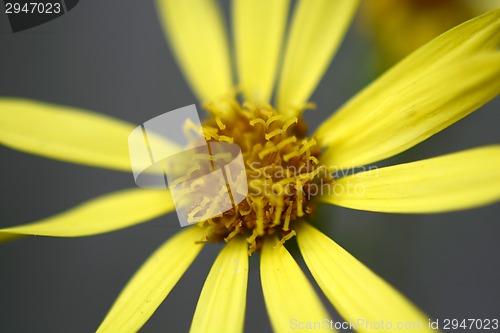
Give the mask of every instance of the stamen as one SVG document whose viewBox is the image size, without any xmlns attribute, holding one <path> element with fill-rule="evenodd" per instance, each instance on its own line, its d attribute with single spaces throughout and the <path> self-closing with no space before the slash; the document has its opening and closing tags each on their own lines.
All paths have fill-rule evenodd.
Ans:
<svg viewBox="0 0 500 333">
<path fill-rule="evenodd" d="M 310 155 L 310 149 L 312 146 L 316 145 L 316 141 L 315 139 L 311 139 L 310 141 L 305 140 L 301 143 L 303 143 L 303 148 L 302 146 L 299 150 L 299 154 L 301 155 L 305 153 L 305 152 L 309 152 Z"/>
<path fill-rule="evenodd" d="M 294 151 L 284 155 L 283 158 L 284 161 L 287 162 L 291 159 L 295 157 L 297 157 L 301 154 L 298 151 Z"/>
<path fill-rule="evenodd" d="M 255 124 L 260 123 L 264 125 L 265 126 L 266 126 L 266 122 L 262 119 L 260 118 L 256 118 L 258 119 L 254 119 L 249 122 L 251 126 L 255 126 Z"/>
<path fill-rule="evenodd" d="M 258 236 L 258 235 L 255 229 L 254 229 L 251 236 L 247 238 L 247 242 L 250 244 L 248 254 L 250 257 L 254 251 L 255 252 L 257 249 L 256 239 Z"/>
<path fill-rule="evenodd" d="M 264 210 L 261 200 L 255 201 L 254 202 L 254 208 L 256 212 L 257 219 L 256 220 L 256 224 L 257 226 L 255 230 L 259 236 L 263 235 L 264 231 Z"/>
<path fill-rule="evenodd" d="M 285 118 L 281 115 L 275 115 L 271 117 L 266 121 L 266 125 L 268 128 L 270 124 L 275 121 L 279 120 L 283 120 Z"/>
<path fill-rule="evenodd" d="M 275 111 L 269 108 L 270 109 L 264 108 L 260 108 L 259 111 L 261 113 L 266 117 L 269 118 L 273 116 L 274 114 L 275 116 Z"/>
<path fill-rule="evenodd" d="M 295 230 L 291 230 L 290 232 L 281 238 L 281 239 L 274 248 L 279 248 L 284 245 L 285 242 L 295 236 L 296 236 L 296 234 Z"/>
<path fill-rule="evenodd" d="M 285 123 L 282 128 L 282 129 L 285 134 L 288 129 L 292 124 L 297 124 L 298 122 L 298 118 L 296 117 L 294 117 L 290 119 L 286 122 Z"/>
<path fill-rule="evenodd" d="M 196 164 L 194 165 L 186 171 L 186 172 L 188 176 L 188 178 L 191 178 L 192 174 L 196 171 L 198 171 L 202 168 L 198 165 Z"/>
<path fill-rule="evenodd" d="M 194 123 L 189 117 L 184 123 L 183 127 L 183 131 L 186 136 L 189 140 L 194 140 L 198 138 L 198 135 L 202 134 L 200 133 L 199 132 L 199 125 L 194 124 Z M 197 136 L 193 136 L 193 131 L 196 135 Z"/>
<path fill-rule="evenodd" d="M 240 233 L 240 229 L 241 229 L 238 225 L 228 236 L 224 238 L 224 239 L 226 243 L 235 236 Z"/>
<path fill-rule="evenodd" d="M 281 222 L 281 215 L 283 211 L 283 208 L 284 204 L 282 199 L 278 197 L 277 200 L 276 205 L 276 209 L 274 218 L 273 222 L 273 226 L 278 226 Z"/>
<path fill-rule="evenodd" d="M 255 106 L 252 103 L 248 102 L 244 102 L 243 105 L 244 108 L 249 110 L 253 112 L 253 114 L 256 110 Z"/>
<path fill-rule="evenodd" d="M 289 230 L 289 226 L 290 222 L 291 214 L 293 207 L 293 201 L 291 201 L 288 207 L 286 212 L 285 219 L 282 230 L 287 231 Z"/>
<path fill-rule="evenodd" d="M 173 187 L 181 183 L 183 183 L 187 181 L 188 181 L 189 178 L 186 176 L 182 176 L 184 177 L 179 177 L 175 179 L 172 183 L 173 184 L 169 184 L 170 187 Z"/>
<path fill-rule="evenodd" d="M 300 180 L 298 179 L 297 179 L 296 183 L 296 187 L 297 195 L 296 193 L 297 201 L 297 216 L 301 217 L 303 216 L 302 197 L 302 184 Z"/>
<path fill-rule="evenodd" d="M 220 130 L 224 130 L 226 129 L 226 125 L 222 123 L 220 116 L 216 116 L 216 122 Z"/>
<path fill-rule="evenodd" d="M 234 142 L 234 139 L 230 137 L 224 135 L 220 135 L 219 137 L 219 141 L 223 142 L 227 142 L 232 143 Z"/>
<path fill-rule="evenodd" d="M 317 165 L 318 163 L 319 165 L 319 161 L 316 157 L 312 156 L 309 156 L 308 159 L 309 160 L 313 162 L 313 163 Z"/>
<path fill-rule="evenodd" d="M 260 159 L 262 159 L 267 155 L 274 152 L 278 151 L 278 150 L 277 146 L 276 146 L 270 142 L 268 142 L 272 144 L 271 146 L 261 151 L 258 155 Z"/>
<path fill-rule="evenodd" d="M 282 133 L 282 130 L 281 129 L 277 129 L 269 133 L 266 133 L 265 136 L 266 140 L 270 140 L 273 137 Z"/>
<path fill-rule="evenodd" d="M 287 138 L 279 142 L 276 147 L 280 150 L 287 145 L 293 143 L 295 143 L 297 140 L 295 136 L 294 136 Z"/>
<path fill-rule="evenodd" d="M 219 135 L 216 133 L 214 128 L 204 128 L 204 132 L 205 138 L 207 141 L 212 140 L 219 141 Z"/>
</svg>

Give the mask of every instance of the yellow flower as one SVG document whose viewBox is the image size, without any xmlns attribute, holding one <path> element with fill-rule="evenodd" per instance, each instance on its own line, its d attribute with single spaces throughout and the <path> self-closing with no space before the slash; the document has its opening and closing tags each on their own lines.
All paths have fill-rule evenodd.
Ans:
<svg viewBox="0 0 500 333">
<path fill-rule="evenodd" d="M 178 61 L 191 87 L 212 115 L 204 125 L 205 137 L 215 141 L 233 140 L 241 146 L 247 163 L 258 162 L 258 166 L 248 168 L 249 186 L 255 185 L 257 189 L 269 185 L 273 191 L 250 195 L 236 210 L 183 230 L 159 248 L 141 267 L 124 289 L 99 328 L 97 332 L 135 332 L 141 328 L 179 280 L 207 241 L 226 239 L 227 243 L 215 261 L 203 287 L 191 326 L 191 332 L 239 332 L 243 330 L 248 274 L 248 252 L 259 251 L 263 294 L 273 329 L 277 332 L 295 331 L 300 325 L 323 323 L 330 316 L 303 272 L 282 243 L 295 235 L 306 264 L 320 288 L 346 321 L 390 322 L 393 326 L 389 331 L 403 331 L 398 322 L 423 323 L 411 331 L 429 331 L 426 316 L 392 287 L 308 222 L 313 208 L 309 190 L 321 180 L 327 193 L 315 194 L 316 201 L 357 209 L 381 212 L 416 213 L 444 212 L 480 206 L 500 200 L 500 145 L 489 146 L 420 161 L 376 169 L 333 179 L 329 173 L 320 174 L 318 170 L 339 171 L 373 163 L 405 151 L 469 114 L 497 95 L 500 90 L 500 32 L 500 10 L 493 11 L 449 31 L 418 50 L 351 99 L 320 126 L 310 139 L 306 137 L 301 112 L 328 66 L 355 11 L 356 1 L 301 0 L 295 9 L 284 47 L 283 66 L 278 72 L 289 7 L 288 0 L 234 0 L 232 10 L 238 80 L 244 102 L 241 106 L 234 97 L 228 44 L 219 9 L 213 0 L 166 0 L 158 3 L 159 13 Z M 126 142 L 133 125 L 82 110 L 13 98 L 1 98 L 0 103 L 0 143 L 22 151 L 71 162 L 125 171 L 131 170 Z M 93 235 L 131 226 L 173 211 L 173 201 L 161 190 L 129 189 L 98 198 L 55 216 L 29 224 L 0 230 L 0 242 L 30 235 L 65 237 Z M 284 177 L 251 173 L 274 168 L 285 170 L 307 165 L 303 172 L 286 172 Z M 269 104 L 277 75 L 278 79 L 275 108 Z M 355 331 L 370 332 L 370 328 L 361 325 Z"/>
<path fill-rule="evenodd" d="M 376 52 L 376 57 L 382 68 L 389 67 L 422 45 L 449 29 L 487 11 L 500 7 L 500 0 L 479 0 L 475 1 L 459 0 L 408 0 L 404 1 L 394 0 L 379 0 L 377 1 L 363 1 L 360 12 L 360 18 L 359 23 L 362 30 L 370 39 Z"/>
</svg>

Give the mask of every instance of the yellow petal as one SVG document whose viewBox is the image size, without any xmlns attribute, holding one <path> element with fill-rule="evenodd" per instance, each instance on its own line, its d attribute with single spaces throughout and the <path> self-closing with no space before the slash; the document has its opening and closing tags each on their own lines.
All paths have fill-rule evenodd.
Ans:
<svg viewBox="0 0 500 333">
<path fill-rule="evenodd" d="M 7 98 L 0 98 L 0 143 L 9 147 L 33 154 L 44 156 L 70 162 L 113 169 L 128 171 L 131 169 L 128 148 L 128 137 L 135 126 L 106 116 L 70 107 L 66 107 L 23 99 Z"/>
<path fill-rule="evenodd" d="M 206 333 L 213 332 L 217 333 L 224 332 L 243 332 L 243 328 L 245 311 L 248 274 L 248 245 L 245 239 L 236 237 L 232 239 L 223 249 L 213 265 L 207 278 L 200 296 L 193 319 L 190 332 L 201 332 Z"/>
<path fill-rule="evenodd" d="M 214 0 L 157 0 L 157 6 L 160 20 L 163 26 L 177 60 L 184 74 L 192 89 L 202 102 L 215 102 L 231 94 L 233 88 L 232 84 L 231 67 L 226 32 L 219 6 Z"/>
<path fill-rule="evenodd" d="M 267 309 L 274 332 L 295 332 L 300 327 L 300 323 L 311 322 L 323 322 L 324 319 L 330 318 L 319 298 L 308 280 L 295 261 L 283 245 L 276 248 L 277 240 L 270 237 L 267 237 L 264 243 L 261 255 L 261 262 L 260 267 L 263 292 Z"/>
<path fill-rule="evenodd" d="M 288 15 L 289 0 L 235 0 L 233 5 L 234 40 L 236 51 L 236 59 L 240 85 L 247 99 L 254 102 L 269 102 L 275 80 L 276 72 Z"/>
<path fill-rule="evenodd" d="M 195 242 L 200 241 L 202 234 L 202 228 L 192 227 L 179 233 L 169 240 L 154 252 L 135 274 L 122 291 L 96 333 L 117 333 L 137 332 L 151 316 L 175 285 L 196 257 L 203 245 Z"/>
<path fill-rule="evenodd" d="M 295 10 L 289 36 L 287 41 L 283 67 L 279 81 L 277 96 L 277 103 L 280 111 L 290 116 L 295 115 L 302 106 L 306 103 L 328 67 L 350 23 L 358 4 L 358 0 L 338 0 L 334 1 L 328 0 L 301 0 Z"/>
<path fill-rule="evenodd" d="M 402 295 L 332 240 L 307 223 L 301 223 L 297 230 L 297 238 L 300 250 L 309 269 L 322 290 L 338 311 L 345 321 L 359 324 L 355 332 L 375 332 L 373 327 L 369 327 L 367 323 L 379 323 L 383 321 L 385 326 L 374 329 L 381 332 L 423 332 L 428 331 L 428 318 Z M 398 323 L 407 323 L 421 323 L 423 326 L 398 327 Z M 392 329 L 388 329 L 388 325 L 392 325 Z M 364 320 L 364 325 L 358 320 Z"/>
<path fill-rule="evenodd" d="M 99 234 L 121 229 L 147 221 L 172 211 L 174 207 L 169 191 L 159 190 L 129 189 L 105 195 L 91 200 L 59 214 L 32 223 L 4 229 L 0 229 L 0 242 L 26 235 L 63 237 L 75 237 Z"/>
<path fill-rule="evenodd" d="M 361 126 L 365 126 L 374 119 L 386 118 L 391 113 L 400 111 L 385 108 L 383 104 L 392 104 L 399 99 L 399 91 L 417 83 L 421 79 L 445 67 L 452 68 L 453 65 L 482 52 L 492 51 L 498 48 L 500 41 L 500 10 L 495 10 L 465 23 L 447 32 L 420 48 L 402 61 L 351 99 L 331 117 L 321 125 L 316 134 L 322 145 L 336 145 L 351 136 L 359 134 L 355 131 Z"/>
<path fill-rule="evenodd" d="M 466 209 L 491 203 L 500 200 L 500 145 L 478 148 L 434 158 L 362 172 L 351 176 L 340 178 L 332 188 L 331 194 L 322 196 L 320 200 L 340 206 L 363 210 L 383 212 L 418 213 L 430 213 Z"/>
<path fill-rule="evenodd" d="M 322 162 L 327 165 L 342 168 L 367 164 L 395 155 L 421 142 L 471 113 L 490 100 L 497 96 L 500 91 L 500 52 L 482 54 L 448 66 L 424 77 L 401 89 L 392 97 L 379 106 L 366 112 L 363 118 L 358 120 L 356 124 L 347 124 L 351 132 L 331 145 L 322 157 Z"/>
</svg>

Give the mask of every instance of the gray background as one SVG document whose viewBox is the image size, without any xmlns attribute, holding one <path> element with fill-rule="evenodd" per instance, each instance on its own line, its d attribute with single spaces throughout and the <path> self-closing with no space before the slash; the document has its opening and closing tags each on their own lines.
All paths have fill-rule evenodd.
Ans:
<svg viewBox="0 0 500 333">
<path fill-rule="evenodd" d="M 68 14 L 54 21 L 24 32 L 12 34 L 5 15 L 0 12 L 0 95 L 25 97 L 93 110 L 138 124 L 164 112 L 196 102 L 175 64 L 162 35 L 152 1 L 108 1 L 84 0 Z M 392 215 L 360 212 L 333 207 L 323 208 L 319 213 L 326 221 L 320 227 L 359 259 L 394 285 L 434 318 L 498 318 L 500 311 L 499 225 L 500 203 L 486 207 L 462 212 L 430 215 Z M 65 239 L 34 237 L 0 245 L 0 332 L 91 332 L 96 329 L 120 290 L 148 255 L 168 237 L 179 229 L 174 213 L 154 221 L 124 230 L 92 237 Z M 135 186 L 131 174 L 75 165 L 32 156 L 1 147 L 2 193 L 0 227 L 22 224 L 52 215 L 97 195 Z M 313 127 L 373 78 L 367 74 L 369 48 L 359 38 L 358 29 L 352 28 L 339 53 L 312 99 L 319 107 L 305 116 Z M 500 142 L 498 100 L 388 163 L 394 163 L 429 157 L 478 146 Z M 208 245 L 144 328 L 143 332 L 184 332 L 188 330 L 201 287 L 220 246 Z M 259 284 L 258 255 L 253 255 L 251 261 L 245 330 L 251 332 L 270 330 Z"/>
</svg>

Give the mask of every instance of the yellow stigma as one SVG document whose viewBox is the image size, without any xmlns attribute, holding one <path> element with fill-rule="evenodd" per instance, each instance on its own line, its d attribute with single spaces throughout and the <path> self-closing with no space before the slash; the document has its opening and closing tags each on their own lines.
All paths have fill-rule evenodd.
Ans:
<svg viewBox="0 0 500 333">
<path fill-rule="evenodd" d="M 319 164 L 318 158 L 320 150 L 315 139 L 306 137 L 306 126 L 302 119 L 296 117 L 288 119 L 278 113 L 270 106 L 255 106 L 248 103 L 241 105 L 234 101 L 232 107 L 234 112 L 229 116 L 223 116 L 209 105 L 207 107 L 213 116 L 202 124 L 206 141 L 235 143 L 240 147 L 245 164 L 248 187 L 248 194 L 244 200 L 234 208 L 214 218 L 198 223 L 205 231 L 203 241 L 228 241 L 237 235 L 244 235 L 250 245 L 249 254 L 260 249 L 264 236 L 275 234 L 280 236 L 280 245 L 295 235 L 294 224 L 295 219 L 313 213 L 312 198 L 321 191 L 321 187 L 330 185 L 334 180 L 327 169 Z"/>
</svg>

